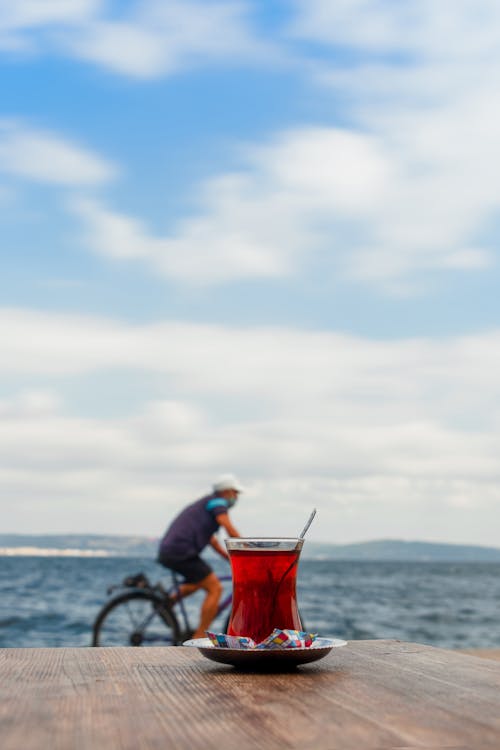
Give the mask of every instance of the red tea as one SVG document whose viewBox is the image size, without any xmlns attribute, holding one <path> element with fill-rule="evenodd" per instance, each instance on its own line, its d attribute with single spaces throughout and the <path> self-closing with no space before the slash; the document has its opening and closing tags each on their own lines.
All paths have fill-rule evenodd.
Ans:
<svg viewBox="0 0 500 750">
<path fill-rule="evenodd" d="M 229 549 L 233 578 L 233 599 L 231 615 L 228 630 L 229 635 L 249 636 L 257 642 L 261 641 L 269 635 L 274 628 L 300 630 L 302 629 L 296 598 L 296 579 L 300 549 L 288 550 L 274 549 Z"/>
</svg>

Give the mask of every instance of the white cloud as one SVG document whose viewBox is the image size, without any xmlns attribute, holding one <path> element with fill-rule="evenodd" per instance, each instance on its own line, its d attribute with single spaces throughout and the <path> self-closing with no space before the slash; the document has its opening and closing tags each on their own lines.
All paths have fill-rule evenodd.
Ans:
<svg viewBox="0 0 500 750">
<path fill-rule="evenodd" d="M 139 260 L 151 265 L 164 276 L 184 283 L 205 285 L 226 282 L 234 279 L 279 276 L 288 271 L 288 255 L 290 247 L 284 252 L 272 244 L 272 239 L 264 235 L 277 233 L 279 227 L 252 225 L 253 206 L 249 205 L 243 208 L 238 203 L 238 198 L 223 189 L 221 215 L 202 217 L 185 223 L 179 230 L 179 235 L 171 237 L 156 237 L 151 235 L 141 221 L 109 210 L 90 199 L 74 201 L 71 207 L 85 223 L 84 241 L 91 249 L 101 255 L 121 260 Z M 236 213 L 224 212 L 228 202 L 233 202 Z"/>
<path fill-rule="evenodd" d="M 119 74 L 141 78 L 150 78 L 170 74 L 184 68 L 222 61 L 241 62 L 261 65 L 264 60 L 278 59 L 271 44 L 263 42 L 252 30 L 248 17 L 248 7 L 238 2 L 200 2 L 196 0 L 169 0 L 168 4 L 155 0 L 142 0 L 122 9 L 117 6 L 113 9 L 99 0 L 79 0 L 69 3 L 62 0 L 23 0 L 0 12 L 0 48 L 36 51 L 54 51 L 95 63 Z"/>
<path fill-rule="evenodd" d="M 296 272 L 311 254 L 326 245 L 343 254 L 334 221 L 361 220 L 375 213 L 387 190 L 390 165 L 374 140 L 359 134 L 345 132 L 332 128 L 309 128 L 283 133 L 268 145 L 246 149 L 247 170 L 218 176 L 203 185 L 200 194 L 201 209 L 199 215 L 181 221 L 171 236 L 153 237 L 139 221 L 104 208 L 95 201 L 81 200 L 72 205 L 86 223 L 86 242 L 98 253 L 118 259 L 135 259 L 151 264 L 165 276 L 189 283 L 202 284 L 220 283 L 240 278 L 277 277 Z"/>
<path fill-rule="evenodd" d="M 261 173 L 267 180 L 271 193 L 288 194 L 291 199 L 295 196 L 305 203 L 306 209 L 358 216 L 376 209 L 380 194 L 387 189 L 389 165 L 375 140 L 361 134 L 335 128 L 310 127 L 284 133 L 269 146 L 255 149 L 256 164 Z"/>
<path fill-rule="evenodd" d="M 171 73 L 183 68 L 201 64 L 208 61 L 240 61 L 262 64 L 263 60 L 277 57 L 270 46 L 264 43 L 252 34 L 247 18 L 247 9 L 243 5 L 227 2 L 206 4 L 201 2 L 171 0 L 168 4 L 153 1 L 142 3 L 132 17 L 110 20 L 99 19 L 67 37 L 66 44 L 71 53 L 84 59 L 101 64 L 119 73 L 140 77 L 154 77 Z"/>
<path fill-rule="evenodd" d="M 117 73 L 138 77 L 154 77 L 176 68 L 175 54 L 167 45 L 161 35 L 152 29 L 142 28 L 133 23 L 97 21 L 78 30 L 78 32 L 66 38 L 64 45 L 72 55 L 103 66 Z"/>
<path fill-rule="evenodd" d="M 460 58 L 479 55 L 486 59 L 497 47 L 497 29 L 500 18 L 500 10 L 495 0 L 482 0 L 479 4 L 473 0 L 442 0 L 438 4 L 432 0 L 404 0 L 395 4 L 389 0 L 338 0 L 334 3 L 324 0 L 295 0 L 297 14 L 291 25 L 291 31 L 298 37 L 318 40 L 380 53 L 401 52 L 431 56 L 435 59 L 447 59 L 452 55 Z"/>
<path fill-rule="evenodd" d="M 115 166 L 81 146 L 76 145 L 53 133 L 32 129 L 20 123 L 0 121 L 0 172 L 32 181 L 62 185 L 91 185 L 112 179 L 116 172 Z"/>
<path fill-rule="evenodd" d="M 108 370 L 154 372 L 168 376 L 169 386 L 181 392 L 203 395 L 245 397 L 250 411 L 254 406 L 253 401 L 265 399 L 265 408 L 293 409 L 293 414 L 308 417 L 334 410 L 331 415 L 335 420 L 355 426 L 358 420 L 364 425 L 366 403 L 385 425 L 402 416 L 413 423 L 420 421 L 419 405 L 432 404 L 433 413 L 439 414 L 445 422 L 460 414 L 464 424 L 477 425 L 481 419 L 489 425 L 494 418 L 500 360 L 499 334 L 495 333 L 441 340 L 421 339 L 397 341 L 375 341 L 327 332 L 314 332 L 272 327 L 243 328 L 175 322 L 130 326 L 106 319 L 4 309 L 0 312 L 0 347 L 3 353 L 2 375 L 66 377 Z M 347 412 L 343 408 L 344 401 L 350 405 Z"/>
<path fill-rule="evenodd" d="M 30 54 L 44 47 L 44 40 L 38 36 L 47 29 L 58 28 L 62 27 L 66 28 L 88 22 L 103 6 L 102 0 L 45 0 L 16 0 L 16 2 L 4 2 L 0 8 L 0 50 L 21 52 Z"/>
<path fill-rule="evenodd" d="M 59 399 L 54 391 L 40 390 L 24 391 L 8 401 L 4 401 L 0 400 L 0 417 L 7 419 L 13 416 L 17 417 L 28 414 L 32 418 L 44 417 L 51 414 L 59 405 Z"/>
<path fill-rule="evenodd" d="M 31 392 L 6 399 L 0 405 L 1 495 L 33 508 L 40 497 L 52 508 L 56 498 L 65 497 L 68 526 L 85 505 L 99 504 L 102 529 L 129 531 L 140 500 L 144 534 L 152 531 L 191 493 L 202 492 L 212 477 L 225 470 L 237 471 L 251 487 L 248 505 L 241 506 L 241 520 L 256 532 L 264 517 L 278 530 L 279 518 L 268 505 L 287 509 L 287 524 L 301 526 L 305 498 L 319 507 L 324 518 L 315 538 L 369 538 L 379 527 L 384 534 L 381 516 L 392 519 L 389 527 L 401 535 L 492 542 L 493 520 L 500 510 L 498 451 L 500 359 L 500 333 L 432 340 L 377 341 L 325 332 L 181 324 L 175 321 L 133 327 L 108 320 L 3 310 L 0 316 L 0 347 L 4 353 L 2 373 L 30 383 Z M 78 416 L 62 395 L 67 383 L 93 373 L 91 392 L 99 392 L 99 373 L 113 372 L 123 394 L 131 370 L 162 378 L 164 396 L 153 399 L 145 390 L 143 407 L 129 410 L 124 400 L 121 416 L 95 418 Z M 113 527 L 112 519 L 121 502 L 120 528 Z M 472 514 L 481 512 L 484 523 L 474 516 L 474 528 L 469 528 Z M 39 385 L 51 381 L 51 392 Z"/>
<path fill-rule="evenodd" d="M 500 67 L 492 30 L 500 28 L 500 13 L 492 2 L 480 9 L 465 0 L 455 3 L 322 2 L 297 3 L 297 22 L 287 35 L 349 47 L 365 54 L 353 64 L 342 63 L 342 56 L 304 68 L 316 71 L 318 81 L 343 95 L 352 125 L 350 130 L 331 127 L 302 127 L 276 134 L 271 141 L 243 148 L 244 168 L 216 175 L 198 187 L 199 211 L 156 235 L 138 218 L 108 208 L 94 199 L 77 202 L 76 209 L 86 224 L 86 239 L 91 249 L 104 256 L 147 263 L 164 276 L 182 283 L 209 284 L 241 279 L 278 278 L 306 272 L 324 263 L 334 281 L 369 284 L 388 293 L 409 294 L 422 287 L 426 275 L 444 271 L 481 272 L 497 264 L 497 250 L 487 232 L 500 207 L 499 144 L 500 110 L 495 88 L 496 72 Z M 152 76 L 216 57 L 252 56 L 258 48 L 248 29 L 244 6 L 227 3 L 147 3 L 136 5 L 131 13 L 111 18 L 104 9 L 82 5 L 70 35 L 63 38 L 74 52 L 131 75 Z M 102 179 L 109 166 L 89 163 L 90 154 L 61 153 L 55 144 L 34 142 L 4 157 L 5 165 L 18 172 L 62 182 L 81 171 L 81 182 Z M 47 13 L 61 9 L 57 2 Z"/>
<path fill-rule="evenodd" d="M 13 28 L 37 26 L 50 23 L 77 22 L 88 18 L 103 6 L 102 0 L 73 0 L 69 3 L 65 0 L 16 0 L 16 3 L 3 3 L 0 18 L 0 28 Z"/>
<path fill-rule="evenodd" d="M 496 92 L 496 72 L 500 67 L 497 40 L 500 27 L 500 7 L 490 0 L 479 4 L 467 0 L 439 2 L 410 0 L 401 3 L 341 0 L 332 4 L 324 0 L 297 1 L 297 16 L 289 30 L 290 36 L 330 44 L 333 49 L 349 49 L 352 55 L 316 63 L 317 80 L 344 98 L 355 126 L 373 137 L 391 162 L 391 186 L 373 218 L 364 224 L 364 244 L 355 245 L 346 269 L 350 277 L 394 289 L 400 288 L 419 272 L 440 269 L 483 269 L 495 264 L 494 244 L 488 237 L 488 225 L 500 209 L 500 180 L 495 166 L 500 155 L 497 133 L 500 126 L 500 109 Z"/>
<path fill-rule="evenodd" d="M 447 117 L 441 125 L 436 115 L 430 123 L 424 114 L 410 121 L 402 114 L 393 138 L 380 127 L 376 136 L 330 128 L 305 128 L 281 133 L 266 145 L 245 149 L 246 169 L 212 178 L 201 187 L 199 213 L 178 223 L 169 236 L 152 236 L 140 221 L 112 211 L 94 201 L 84 200 L 73 205 L 86 224 L 86 242 L 95 252 L 115 258 L 139 260 L 155 267 L 163 276 L 187 283 L 204 284 L 221 283 L 240 278 L 279 277 L 295 274 L 320 263 L 321 254 L 329 258 L 338 278 L 367 282 L 391 292 L 400 290 L 418 271 L 455 270 L 484 270 L 494 263 L 493 251 L 473 240 L 500 203 L 500 179 L 493 161 L 489 164 L 486 155 L 498 150 L 494 129 L 484 126 L 482 142 L 473 150 L 461 149 L 476 121 L 491 114 L 496 105 L 484 101 L 473 109 L 472 116 L 464 112 L 456 129 L 457 141 L 442 147 Z M 500 122 L 500 112 L 492 121 Z"/>
</svg>

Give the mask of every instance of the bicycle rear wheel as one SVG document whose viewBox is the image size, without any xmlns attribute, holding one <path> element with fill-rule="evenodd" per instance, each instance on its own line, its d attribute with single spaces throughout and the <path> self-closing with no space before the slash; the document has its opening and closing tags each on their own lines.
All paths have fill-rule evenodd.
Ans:
<svg viewBox="0 0 500 750">
<path fill-rule="evenodd" d="M 177 620 L 173 612 L 165 607 L 162 599 L 147 591 L 133 591 L 119 595 L 107 603 L 100 612 L 93 626 L 92 646 L 146 646 L 177 645 L 181 640 L 181 631 Z"/>
</svg>

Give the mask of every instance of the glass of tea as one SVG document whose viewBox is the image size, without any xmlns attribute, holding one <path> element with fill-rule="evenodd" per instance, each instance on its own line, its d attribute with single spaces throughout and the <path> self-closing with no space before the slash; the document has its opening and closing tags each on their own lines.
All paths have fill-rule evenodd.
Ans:
<svg viewBox="0 0 500 750">
<path fill-rule="evenodd" d="M 233 597 L 231 614 L 228 629 L 228 635 L 248 636 L 257 642 L 264 640 L 275 628 L 284 629 L 302 630 L 296 595 L 296 583 L 299 558 L 303 543 L 302 538 L 229 538 L 225 540 L 231 564 L 233 581 Z"/>
</svg>

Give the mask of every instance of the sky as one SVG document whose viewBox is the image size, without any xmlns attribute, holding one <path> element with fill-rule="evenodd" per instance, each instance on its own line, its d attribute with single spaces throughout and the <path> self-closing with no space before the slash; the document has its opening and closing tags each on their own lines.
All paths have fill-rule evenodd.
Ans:
<svg viewBox="0 0 500 750">
<path fill-rule="evenodd" d="M 297 535 L 314 506 L 319 511 L 308 533 L 310 540 L 338 543 L 394 538 L 500 546 L 500 303 L 499 288 L 500 184 L 500 5 L 494 0 L 112 0 L 0 0 L 0 529 L 14 533 L 104 533 L 158 536 L 183 505 L 209 491 L 220 473 L 234 472 L 247 487 L 232 515 L 242 535 Z"/>
</svg>

